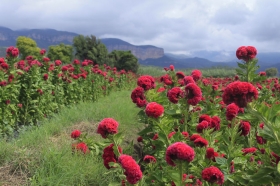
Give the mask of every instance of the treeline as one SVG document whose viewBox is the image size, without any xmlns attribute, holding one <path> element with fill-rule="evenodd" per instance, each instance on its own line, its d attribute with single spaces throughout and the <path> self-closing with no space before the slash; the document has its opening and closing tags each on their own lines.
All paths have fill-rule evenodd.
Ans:
<svg viewBox="0 0 280 186">
<path fill-rule="evenodd" d="M 62 43 L 58 45 L 52 45 L 46 50 L 47 54 L 46 56 L 52 61 L 59 60 L 66 64 L 70 63 L 73 59 L 78 59 L 82 61 L 86 59 L 91 60 L 96 64 L 101 65 L 105 64 L 110 66 L 115 67 L 119 70 L 123 70 L 130 71 L 136 73 L 139 67 L 138 59 L 129 51 L 117 51 L 115 50 L 109 53 L 105 45 L 98 39 L 94 35 L 88 36 L 79 35 L 79 36 L 74 37 L 72 45 L 66 45 Z M 20 58 L 23 59 L 30 55 L 36 58 L 39 58 L 41 49 L 37 45 L 36 41 L 28 37 L 22 36 L 17 37 L 16 47 L 20 50 Z"/>
</svg>

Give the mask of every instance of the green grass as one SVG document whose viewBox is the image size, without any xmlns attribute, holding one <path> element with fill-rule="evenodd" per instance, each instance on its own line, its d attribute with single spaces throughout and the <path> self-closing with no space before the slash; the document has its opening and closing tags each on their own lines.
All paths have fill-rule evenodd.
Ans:
<svg viewBox="0 0 280 186">
<path fill-rule="evenodd" d="M 130 98 L 131 91 L 122 91 L 113 93 L 107 97 L 101 99 L 94 103 L 87 102 L 78 104 L 70 108 L 66 108 L 49 120 L 43 121 L 40 127 L 35 127 L 31 129 L 21 132 L 19 138 L 7 142 L 4 140 L 0 141 L 0 168 L 9 165 L 11 168 L 10 172 L 19 172 L 24 173 L 28 180 L 25 184 L 32 185 L 99 185 L 108 185 L 108 180 L 112 181 L 115 179 L 114 174 L 104 174 L 108 171 L 103 165 L 102 157 L 91 154 L 87 155 L 72 155 L 71 144 L 74 140 L 70 138 L 70 134 L 73 129 L 78 129 L 84 132 L 88 132 L 93 139 L 100 141 L 104 140 L 95 132 L 98 124 L 103 118 L 110 117 L 118 121 L 120 125 L 119 130 L 125 132 L 126 140 L 129 141 L 136 138 L 137 128 L 142 126 L 137 121 L 136 117 L 139 110 L 132 102 Z M 7 180 L 1 180 L 0 176 L 0 185 L 6 183 Z"/>
<path fill-rule="evenodd" d="M 200 69 L 203 75 L 203 77 L 231 77 L 235 75 L 236 73 L 235 68 L 225 67 L 214 67 L 210 68 L 206 68 Z M 139 68 L 138 73 L 140 75 L 149 75 L 157 77 L 161 76 L 167 73 L 166 72 L 162 67 L 149 66 L 145 66 L 141 65 Z M 182 71 L 186 74 L 184 75 L 190 75 L 193 69 L 174 69 L 177 71 Z"/>
</svg>

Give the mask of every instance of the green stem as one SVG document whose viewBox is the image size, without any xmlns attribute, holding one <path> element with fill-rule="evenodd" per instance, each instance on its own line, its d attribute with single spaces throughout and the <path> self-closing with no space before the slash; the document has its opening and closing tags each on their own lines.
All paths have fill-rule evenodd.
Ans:
<svg viewBox="0 0 280 186">
<path fill-rule="evenodd" d="M 179 168 L 180 180 L 179 179 L 180 186 L 183 186 L 183 162 L 180 162 L 179 164 Z"/>
</svg>

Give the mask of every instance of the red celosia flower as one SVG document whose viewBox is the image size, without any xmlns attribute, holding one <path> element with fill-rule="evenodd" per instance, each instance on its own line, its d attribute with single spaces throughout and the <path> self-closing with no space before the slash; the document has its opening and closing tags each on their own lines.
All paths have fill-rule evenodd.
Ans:
<svg viewBox="0 0 280 186">
<path fill-rule="evenodd" d="M 226 116 L 227 120 L 232 121 L 232 119 L 236 117 L 239 111 L 239 107 L 234 103 L 229 104 L 226 108 Z"/>
<path fill-rule="evenodd" d="M 250 130 L 251 127 L 249 122 L 243 121 L 240 123 L 239 130 L 240 132 L 241 130 L 241 134 L 239 135 L 243 136 L 241 135 L 246 136 L 249 134 Z"/>
<path fill-rule="evenodd" d="M 176 142 L 169 146 L 166 151 L 166 157 L 165 155 L 166 161 L 167 163 L 172 166 L 176 166 L 176 165 L 173 160 L 181 160 L 190 162 L 193 161 L 193 160 L 195 156 L 195 151 L 188 145 L 182 142 Z"/>
<path fill-rule="evenodd" d="M 6 56 L 9 57 L 17 57 L 19 55 L 19 51 L 18 48 L 16 48 L 12 46 L 10 47 L 8 47 L 6 51 Z"/>
<path fill-rule="evenodd" d="M 266 76 L 266 72 L 262 71 L 258 73 L 260 74 L 258 75 L 262 76 Z"/>
<path fill-rule="evenodd" d="M 177 133 L 174 131 L 170 132 L 168 135 L 168 139 L 169 139 L 175 134 Z"/>
<path fill-rule="evenodd" d="M 187 139 L 189 137 L 189 133 L 185 131 L 184 131 L 182 132 L 181 132 L 185 139 Z"/>
<path fill-rule="evenodd" d="M 247 103 L 252 101 L 252 98 L 257 99 L 258 97 L 258 92 L 256 88 L 250 83 L 246 82 L 235 81 L 235 82 L 230 83 L 225 89 L 222 96 L 224 103 L 228 104 L 233 103 L 234 103 L 241 108 L 246 107 Z"/>
<path fill-rule="evenodd" d="M 200 88 L 194 83 L 191 83 L 187 84 L 185 88 L 186 96 L 188 104 L 193 105 L 193 106 L 197 105 L 200 100 L 201 102 L 202 97 L 202 93 Z"/>
<path fill-rule="evenodd" d="M 160 87 L 157 91 L 157 92 L 161 92 L 165 91 L 165 88 L 164 87 Z"/>
<path fill-rule="evenodd" d="M 75 151 L 76 150 L 83 152 L 85 154 L 89 152 L 89 150 L 87 146 L 84 142 L 79 142 L 81 143 L 73 144 L 72 143 L 72 147 Z"/>
<path fill-rule="evenodd" d="M 200 70 L 194 70 L 191 72 L 191 76 L 192 76 L 194 81 L 198 81 L 200 78 L 201 80 L 202 74 Z"/>
<path fill-rule="evenodd" d="M 191 141 L 195 141 L 196 139 L 202 137 L 198 134 L 193 134 L 190 138 Z"/>
<path fill-rule="evenodd" d="M 275 162 L 277 165 L 280 160 L 280 156 L 277 154 L 273 152 L 271 152 L 271 155 L 275 158 L 271 161 L 274 162 Z"/>
<path fill-rule="evenodd" d="M 210 124 L 206 121 L 203 121 L 197 125 L 196 130 L 198 133 L 202 133 L 204 129 L 207 129 L 209 125 Z"/>
<path fill-rule="evenodd" d="M 104 119 L 100 122 L 98 126 L 97 133 L 101 134 L 102 137 L 106 139 L 108 134 L 116 134 L 118 131 L 118 124 L 119 126 L 118 122 L 111 118 L 106 118 Z"/>
<path fill-rule="evenodd" d="M 140 87 L 135 88 L 132 92 L 131 94 L 131 98 L 134 104 L 135 102 L 138 107 L 142 107 L 146 106 L 147 103 L 146 98 L 144 94 L 144 92 L 145 92 L 143 88 L 139 86 Z"/>
<path fill-rule="evenodd" d="M 245 155 L 249 153 L 253 153 L 252 154 L 256 152 L 257 150 L 257 148 L 253 147 L 249 147 L 251 148 L 246 148 L 242 149 L 243 155 Z"/>
<path fill-rule="evenodd" d="M 72 138 L 76 139 L 77 138 L 81 135 L 81 131 L 79 130 L 74 130 L 73 132 L 72 130 L 71 137 Z"/>
<path fill-rule="evenodd" d="M 185 76 L 183 80 L 184 80 L 184 84 L 187 85 L 190 83 L 195 83 L 195 82 L 192 76 Z"/>
<path fill-rule="evenodd" d="M 141 136 L 140 135 L 137 139 L 137 141 L 140 142 L 138 143 L 143 142 L 143 137 Z"/>
<path fill-rule="evenodd" d="M 248 47 L 242 46 L 238 48 L 236 52 L 236 57 L 239 59 L 241 59 L 247 62 L 252 59 L 255 58 L 256 54 L 257 56 L 257 51 L 255 47 L 251 46 L 246 46 Z"/>
<path fill-rule="evenodd" d="M 145 76 L 140 76 L 137 81 L 137 85 L 141 87 L 145 90 L 147 90 L 155 88 L 155 81 L 153 77 L 148 75 L 143 75 Z"/>
<path fill-rule="evenodd" d="M 160 82 L 162 82 L 167 85 L 172 85 L 173 84 L 172 79 L 168 74 L 164 75 L 160 77 Z"/>
<path fill-rule="evenodd" d="M 156 158 L 154 156 L 146 155 L 145 156 L 143 160 L 144 162 L 149 163 L 156 163 Z"/>
<path fill-rule="evenodd" d="M 45 49 L 41 49 L 40 52 L 41 55 L 43 55 L 47 52 L 46 51 Z"/>
<path fill-rule="evenodd" d="M 219 157 L 219 154 L 218 153 L 214 151 L 214 148 L 210 148 L 210 147 L 206 149 L 206 158 L 211 159 L 209 160 L 215 161 L 215 157 Z"/>
<path fill-rule="evenodd" d="M 167 94 L 167 96 L 170 102 L 175 103 L 173 104 L 177 104 L 179 100 L 179 99 L 183 97 L 183 90 L 182 92 L 181 88 L 177 87 L 173 87 L 175 88 L 170 89 Z"/>
<path fill-rule="evenodd" d="M 268 141 L 261 136 L 258 136 L 256 132 L 256 140 L 258 144 L 262 144 L 261 145 L 266 143 Z"/>
<path fill-rule="evenodd" d="M 203 121 L 207 121 L 209 124 L 211 121 L 211 117 L 210 116 L 206 114 L 202 114 L 199 118 L 199 123 Z"/>
<path fill-rule="evenodd" d="M 164 112 L 164 107 L 161 105 L 155 102 L 151 102 L 147 104 L 145 111 L 146 115 L 150 117 L 157 118 L 161 116 Z"/>
<path fill-rule="evenodd" d="M 119 158 L 118 160 L 122 167 L 125 171 L 124 173 L 126 176 L 127 181 L 131 184 L 136 184 L 142 177 L 143 176 L 141 171 L 140 167 L 132 157 L 128 155 L 122 154 Z"/>
<path fill-rule="evenodd" d="M 200 147 L 207 147 L 208 145 L 208 141 L 205 139 L 201 137 L 198 138 L 194 140 L 194 145 Z"/>
<path fill-rule="evenodd" d="M 3 69 L 8 70 L 9 69 L 9 65 L 6 63 L 1 63 L 0 65 Z"/>
<path fill-rule="evenodd" d="M 213 130 L 215 131 L 220 130 L 220 124 L 221 120 L 218 116 L 214 116 L 211 118 L 210 127 L 211 128 L 215 129 Z"/>
<path fill-rule="evenodd" d="M 44 92 L 40 89 L 38 89 L 37 91 L 41 96 L 43 93 Z"/>
<path fill-rule="evenodd" d="M 3 87 L 7 85 L 7 82 L 4 80 L 0 82 L 0 86 Z"/>
<path fill-rule="evenodd" d="M 48 74 L 44 74 L 43 77 L 44 80 L 47 80 L 48 78 Z"/>
<path fill-rule="evenodd" d="M 183 72 L 179 71 L 175 73 L 177 74 L 176 75 L 178 79 L 182 79 L 186 76 L 185 75 Z"/>
<path fill-rule="evenodd" d="M 115 167 L 110 166 L 109 163 L 112 162 L 116 163 L 118 158 L 117 157 L 114 152 L 113 145 L 114 147 L 114 144 L 110 144 L 110 145 L 104 148 L 102 158 L 103 158 L 103 162 L 104 166 L 108 169 L 113 168 Z M 121 154 L 122 152 L 122 150 L 119 146 L 118 149 Z"/>
<path fill-rule="evenodd" d="M 206 180 L 207 182 L 220 184 L 221 186 L 224 182 L 224 176 L 222 172 L 216 167 L 214 166 L 210 166 L 212 167 L 205 168 L 202 172 L 202 179 Z"/>
<path fill-rule="evenodd" d="M 174 67 L 175 66 L 171 65 L 169 67 L 171 71 L 174 71 Z"/>
<path fill-rule="evenodd" d="M 153 136 L 152 140 L 157 140 L 158 138 L 158 134 L 157 133 Z"/>
</svg>

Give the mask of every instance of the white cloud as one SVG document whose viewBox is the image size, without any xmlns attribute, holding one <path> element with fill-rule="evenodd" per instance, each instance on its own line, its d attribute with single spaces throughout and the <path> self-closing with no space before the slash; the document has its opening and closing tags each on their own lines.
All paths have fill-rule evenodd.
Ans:
<svg viewBox="0 0 280 186">
<path fill-rule="evenodd" d="M 280 23 L 279 21 L 280 13 L 277 8 L 280 7 L 280 2 L 275 0 L 269 0 L 265 1 L 259 0 L 192 0 L 178 0 L 174 1 L 150 0 L 135 1 L 127 0 L 73 0 L 69 1 L 63 0 L 1 0 L 1 15 L 6 15 L 0 17 L 1 26 L 5 26 L 12 29 L 33 28 L 50 28 L 67 31 L 75 32 L 79 34 L 90 35 L 94 35 L 98 37 L 114 37 L 119 38 L 136 45 L 147 44 L 162 47 L 167 52 L 181 53 L 188 54 L 193 51 L 206 50 L 215 50 L 234 51 L 241 45 L 255 45 L 259 51 L 277 51 L 280 46 Z"/>
</svg>

